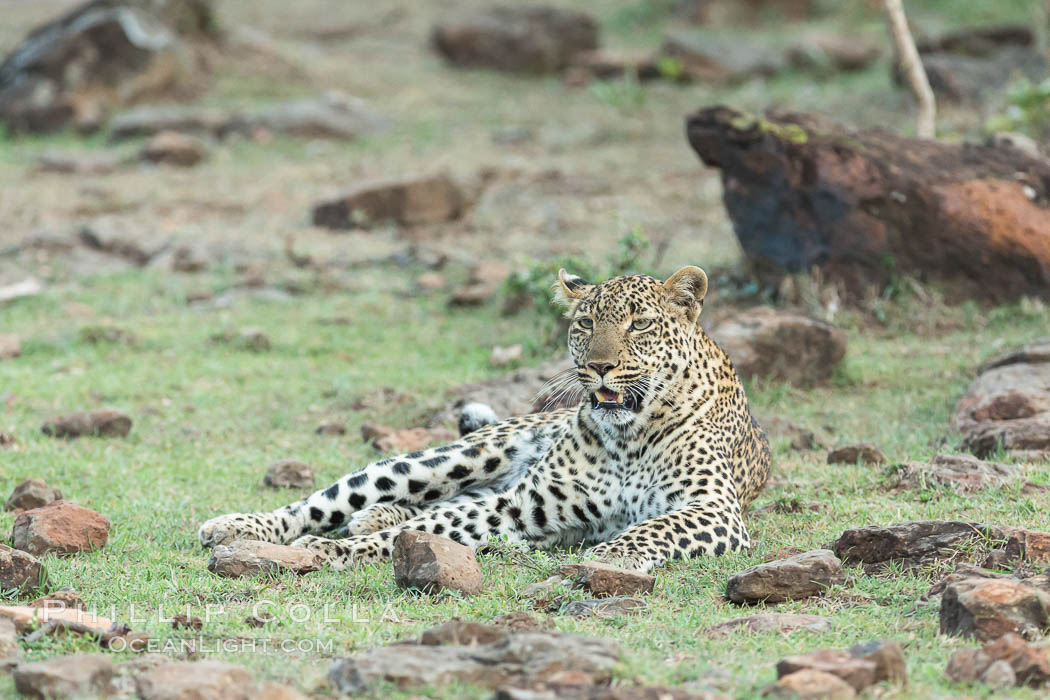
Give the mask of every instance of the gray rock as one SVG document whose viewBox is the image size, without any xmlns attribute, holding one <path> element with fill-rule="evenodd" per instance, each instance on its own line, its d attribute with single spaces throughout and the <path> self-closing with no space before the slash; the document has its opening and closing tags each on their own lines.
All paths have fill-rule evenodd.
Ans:
<svg viewBox="0 0 1050 700">
<path fill-rule="evenodd" d="M 375 112 L 362 100 L 331 90 L 318 98 L 298 100 L 263 107 L 248 118 L 251 126 L 260 127 L 272 132 L 294 137 L 351 139 L 381 130 L 389 124 L 389 120 Z"/>
<path fill-rule="evenodd" d="M 0 544 L 0 590 L 6 591 L 15 590 L 31 591 L 41 587 L 46 583 L 47 575 L 44 566 L 33 556 L 25 552 L 10 547 L 4 544 Z"/>
<path fill-rule="evenodd" d="M 573 601 L 566 604 L 562 612 L 567 615 L 575 617 L 586 617 L 611 618 L 634 613 L 644 612 L 648 605 L 646 601 L 638 598 L 622 597 L 614 597 L 589 600 Z"/>
<path fill-rule="evenodd" d="M 271 487 L 280 488 L 284 487 L 297 488 L 303 488 L 313 486 L 315 478 L 315 469 L 307 464 L 297 460 L 281 460 L 270 465 L 264 478 L 264 484 Z"/>
<path fill-rule="evenodd" d="M 0 665 L 6 659 L 11 659 L 20 655 L 20 648 L 18 644 L 18 637 L 15 625 L 13 621 L 6 617 L 0 617 Z M 1 584 L 0 588 L 4 588 Z"/>
<path fill-rule="evenodd" d="M 1002 528 L 966 521 L 929 520 L 908 522 L 887 526 L 868 526 L 846 530 L 832 545 L 832 549 L 846 565 L 863 564 L 867 572 L 877 570 L 892 562 L 900 563 L 908 567 L 915 567 L 938 561 L 957 558 L 960 551 L 976 540 L 1005 540 L 1008 536 Z"/>
<path fill-rule="evenodd" d="M 264 574 L 275 574 L 288 570 L 300 575 L 318 570 L 321 566 L 322 560 L 317 553 L 307 549 L 251 540 L 236 540 L 229 544 L 216 546 L 208 562 L 208 570 L 219 575 L 229 577 L 243 577 Z"/>
<path fill-rule="evenodd" d="M 38 662 L 24 662 L 15 667 L 13 674 L 16 689 L 22 695 L 35 698 L 76 698 L 102 696 L 110 694 L 114 671 L 113 663 L 108 657 L 101 654 L 77 654 L 66 656 L 61 656 Z"/>
<path fill-rule="evenodd" d="M 251 673 L 242 666 L 216 661 L 172 662 L 159 665 L 145 672 L 136 679 L 137 694 L 141 700 L 194 700 L 198 699 L 233 700 L 253 700 L 258 697 L 255 682 Z"/>
<path fill-rule="evenodd" d="M 5 510 L 29 510 L 40 507 L 52 502 L 63 498 L 61 490 L 49 486 L 41 479 L 32 478 L 24 481 L 17 485 L 5 505 Z"/>
<path fill-rule="evenodd" d="M 652 593 L 656 578 L 650 575 L 595 561 L 584 561 L 586 562 L 562 564 L 555 573 L 563 579 L 570 579 L 576 587 L 581 588 L 597 596 L 627 596 Z"/>
<path fill-rule="evenodd" d="M 727 596 L 732 602 L 740 604 L 775 603 L 821 595 L 831 586 L 842 583 L 845 579 L 840 560 L 830 550 L 815 550 L 787 558 L 754 566 L 730 577 L 727 586 Z"/>
<path fill-rule="evenodd" d="M 777 663 L 778 678 L 793 674 L 803 670 L 818 671 L 836 676 L 846 682 L 858 693 L 876 682 L 876 674 L 877 666 L 875 662 L 862 658 L 857 658 L 846 652 L 827 649 L 823 649 L 804 654 L 788 657 Z"/>
<path fill-rule="evenodd" d="M 971 494 L 990 488 L 998 488 L 1015 480 L 1024 473 L 1017 465 L 997 463 L 981 460 L 971 455 L 960 454 L 958 455 L 937 455 L 929 462 L 907 462 L 897 467 L 896 486 L 903 488 L 927 488 L 933 486 L 947 487 L 961 494 Z"/>
<path fill-rule="evenodd" d="M 875 671 L 874 682 L 886 681 L 903 684 L 907 682 L 907 675 L 906 662 L 902 647 L 897 642 L 876 640 L 852 646 L 849 650 L 851 656 L 873 662 L 876 666 Z"/>
</svg>

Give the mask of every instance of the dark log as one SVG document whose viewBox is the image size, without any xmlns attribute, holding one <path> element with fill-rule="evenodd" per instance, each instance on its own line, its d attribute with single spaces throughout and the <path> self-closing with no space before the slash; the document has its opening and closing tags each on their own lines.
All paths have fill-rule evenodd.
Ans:
<svg viewBox="0 0 1050 700">
<path fill-rule="evenodd" d="M 959 144 L 904 138 L 880 129 L 855 131 L 814 115 L 773 113 L 762 119 L 722 106 L 703 109 L 687 118 L 687 139 L 705 164 L 721 169 L 725 204 L 746 257 L 764 283 L 776 285 L 785 274 L 818 270 L 824 280 L 835 282 L 851 295 L 886 287 L 903 274 L 944 285 L 950 297 L 1000 301 L 1027 295 L 1050 297 L 1050 162 L 1006 146 Z"/>
</svg>

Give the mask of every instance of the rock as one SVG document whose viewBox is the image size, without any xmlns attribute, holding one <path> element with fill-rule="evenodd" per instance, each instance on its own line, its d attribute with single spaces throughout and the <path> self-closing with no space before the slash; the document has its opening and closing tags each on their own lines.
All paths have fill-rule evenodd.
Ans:
<svg viewBox="0 0 1050 700">
<path fill-rule="evenodd" d="M 83 436 L 110 437 L 126 437 L 132 426 L 132 420 L 127 415 L 113 410 L 102 409 L 86 412 L 78 412 L 59 416 L 50 420 L 43 425 L 41 429 L 45 435 L 60 438 L 75 438 Z"/>
<path fill-rule="evenodd" d="M 365 693 L 368 687 L 359 670 L 355 661 L 350 658 L 344 658 L 336 661 L 332 664 L 327 675 L 328 683 L 338 692 L 347 696 L 355 696 Z"/>
<path fill-rule="evenodd" d="M 456 291 L 450 299 L 450 303 L 455 306 L 475 306 L 483 304 L 494 298 L 511 272 L 510 266 L 494 261 L 481 261 L 472 267 L 467 284 Z"/>
<path fill-rule="evenodd" d="M 498 688 L 490 700 L 726 700 L 726 696 L 708 692 L 695 693 L 685 689 L 660 686 L 629 686 L 623 685 L 611 687 L 595 685 L 590 677 L 585 674 L 571 671 L 562 671 L 543 681 L 535 682 L 528 688 L 509 686 Z"/>
<path fill-rule="evenodd" d="M 871 641 L 853 646 L 849 649 L 850 655 L 856 658 L 873 662 L 875 666 L 874 683 L 888 681 L 894 683 L 906 684 L 907 680 L 906 662 L 901 645 L 895 642 L 877 641 Z"/>
<path fill-rule="evenodd" d="M 35 557 L 25 552 L 10 547 L 4 544 L 0 544 L 0 591 L 23 590 L 33 590 L 44 586 L 47 579 L 46 569 Z"/>
<path fill-rule="evenodd" d="M 127 628 L 120 629 L 112 620 L 78 609 L 53 606 L 38 607 L 30 605 L 28 606 L 0 606 L 0 618 L 5 618 L 14 622 L 17 631 L 21 634 L 27 634 L 43 628 L 44 623 L 48 623 L 56 629 L 66 630 L 79 634 L 89 634 L 103 641 L 113 636 L 115 631 L 128 632 Z"/>
<path fill-rule="evenodd" d="M 323 561 L 317 553 L 307 549 L 252 540 L 235 540 L 229 544 L 216 546 L 208 562 L 208 570 L 221 576 L 234 577 L 252 576 L 262 574 L 277 574 L 286 570 L 298 574 L 303 574 L 319 570 Z"/>
<path fill-rule="evenodd" d="M 34 278 L 27 278 L 19 282 L 0 286 L 0 303 L 10 302 L 23 297 L 34 296 L 42 292 L 44 288 L 41 282 Z"/>
<path fill-rule="evenodd" d="M 763 283 L 775 288 L 786 274 L 819 270 L 824 281 L 842 288 L 846 301 L 882 287 L 903 274 L 942 284 L 949 299 L 978 299 L 990 303 L 1026 296 L 1047 297 L 1050 286 L 1050 211 L 1041 205 L 1050 182 L 1050 164 L 1024 155 L 1015 150 L 933 140 L 905 139 L 882 129 L 852 130 L 815 115 L 769 113 L 764 120 L 724 107 L 711 107 L 689 116 L 686 135 L 703 162 L 722 171 L 723 199 L 746 257 Z"/>
<path fill-rule="evenodd" d="M 13 621 L 5 617 L 0 617 L 0 669 L 2 669 L 4 661 L 11 659 L 20 655 L 20 649 L 16 629 Z"/>
<path fill-rule="evenodd" d="M 847 700 L 856 697 L 856 692 L 850 684 L 833 674 L 823 671 L 812 669 L 804 669 L 779 677 L 776 684 L 770 687 L 764 694 L 771 697 L 794 698 L 801 700 Z"/>
<path fill-rule="evenodd" d="M 489 361 L 490 366 L 499 368 L 511 365 L 521 360 L 523 353 L 523 347 L 520 343 L 504 347 L 500 346 L 494 346 L 491 352 Z"/>
<path fill-rule="evenodd" d="M 180 246 L 173 251 L 171 263 L 171 269 L 176 272 L 187 273 L 196 273 L 206 270 L 208 265 L 207 260 L 200 256 L 199 252 L 188 246 Z"/>
<path fill-rule="evenodd" d="M 567 669 L 589 675 L 596 684 L 607 683 L 620 655 L 619 645 L 614 640 L 521 631 L 494 643 L 474 645 L 395 645 L 377 648 L 355 655 L 351 661 L 365 686 L 384 680 L 399 685 L 442 686 L 452 682 L 478 686 L 491 689 L 508 684 L 526 686 Z"/>
<path fill-rule="evenodd" d="M 271 487 L 280 487 L 303 488 L 310 487 L 314 484 L 315 476 L 315 469 L 302 461 L 290 460 L 281 460 L 270 465 L 264 478 L 264 484 Z"/>
<path fill-rule="evenodd" d="M 1050 458 L 1050 341 L 1042 341 L 987 362 L 956 405 L 952 422 L 953 427 L 963 435 L 965 448 L 983 458 L 1000 449 L 1033 461 Z"/>
<path fill-rule="evenodd" d="M 21 352 L 21 341 L 19 337 L 13 334 L 4 333 L 0 335 L 0 360 L 5 360 L 17 358 Z"/>
<path fill-rule="evenodd" d="M 596 561 L 586 561 L 578 563 L 563 564 L 555 572 L 559 577 L 572 579 L 573 585 L 597 596 L 628 596 L 651 593 L 655 584 L 656 577 Z"/>
<path fill-rule="evenodd" d="M 993 661 L 982 650 L 974 648 L 964 648 L 955 652 L 950 658 L 946 668 L 946 673 L 951 680 L 958 683 L 975 683 Z"/>
<path fill-rule="evenodd" d="M 1011 579 L 972 578 L 949 584 L 942 595 L 940 611 L 940 633 L 951 636 L 974 637 L 981 641 L 994 640 L 1008 633 L 1014 633 L 1026 638 L 1031 638 L 1050 629 L 1048 614 L 1050 607 L 1050 593 Z"/>
<path fill-rule="evenodd" d="M 38 662 L 22 662 L 12 671 L 16 690 L 22 695 L 35 698 L 73 698 L 107 696 L 113 692 L 112 684 L 115 669 L 111 660 L 102 654 L 76 654 L 65 656 L 61 656 Z"/>
<path fill-rule="evenodd" d="M 845 579 L 840 560 L 829 550 L 815 550 L 784 559 L 754 566 L 730 577 L 727 586 L 727 598 L 736 604 L 776 603 L 824 594 L 830 586 L 843 583 Z"/>
<path fill-rule="evenodd" d="M 319 435 L 336 436 L 345 435 L 347 431 L 345 425 L 340 422 L 325 422 L 317 427 L 314 432 Z"/>
<path fill-rule="evenodd" d="M 599 26 L 591 16 L 582 12 L 543 5 L 508 5 L 481 8 L 468 15 L 442 22 L 433 28 L 432 39 L 433 47 L 454 65 L 485 68 L 513 72 L 544 73 L 560 70 L 568 65 L 574 54 L 597 49 L 599 41 Z"/>
<path fill-rule="evenodd" d="M 596 79 L 615 79 L 629 76 L 638 80 L 648 80 L 660 78 L 661 74 L 657 60 L 649 53 L 645 52 L 603 49 L 595 49 L 574 54 L 564 78 L 568 84 L 582 86 Z"/>
<path fill-rule="evenodd" d="M 153 163 L 171 165 L 181 167 L 191 167 L 197 164 L 205 158 L 207 154 L 206 146 L 201 140 L 193 136 L 172 131 L 163 131 L 151 138 L 141 151 L 140 156 L 143 160 Z"/>
<path fill-rule="evenodd" d="M 960 551 L 975 540 L 1005 540 L 1007 534 L 1000 528 L 987 526 L 979 523 L 964 521 L 931 520 L 908 522 L 885 527 L 870 526 L 846 530 L 832 545 L 832 549 L 846 565 L 863 564 L 866 570 L 873 571 L 880 569 L 890 562 L 898 562 L 909 568 L 920 566 L 936 561 L 957 558 Z"/>
<path fill-rule="evenodd" d="M 880 57 L 879 47 L 855 36 L 848 37 L 824 33 L 813 33 L 804 37 L 801 42 L 789 48 L 786 55 L 788 61 L 793 67 L 824 75 L 839 71 L 847 72 L 863 70 Z"/>
<path fill-rule="evenodd" d="M 265 683 L 260 690 L 252 695 L 253 700 L 307 700 L 305 696 L 293 688 L 273 683 Z"/>
<path fill-rule="evenodd" d="M 109 122 L 109 140 L 120 141 L 134 138 L 149 137 L 165 132 L 172 132 L 217 138 L 223 136 L 234 120 L 230 115 L 216 109 L 194 105 L 151 105 L 139 107 L 118 114 Z"/>
<path fill-rule="evenodd" d="M 729 356 L 738 372 L 745 378 L 766 377 L 803 385 L 808 385 L 828 380 L 845 355 L 847 343 L 845 332 L 828 324 L 799 315 L 760 306 L 723 322 L 710 330 L 710 335 Z"/>
<path fill-rule="evenodd" d="M 63 498 L 61 490 L 49 486 L 41 479 L 32 478 L 24 481 L 17 485 L 5 505 L 5 510 L 31 510 Z"/>
<path fill-rule="evenodd" d="M 458 591 L 466 595 L 473 595 L 481 592 L 483 584 L 481 570 L 473 552 L 469 547 L 436 535 L 415 531 L 404 531 L 395 538 L 393 550 L 393 567 L 395 583 L 401 588 L 418 589 L 428 593 L 439 593 L 447 590 Z"/>
<path fill-rule="evenodd" d="M 706 631 L 709 636 L 716 637 L 723 637 L 740 632 L 744 632 L 753 634 L 773 631 L 785 634 L 801 631 L 806 631 L 814 633 L 822 633 L 830 631 L 832 623 L 829 618 L 815 615 L 782 613 L 765 613 L 731 620 L 709 627 Z"/>
<path fill-rule="evenodd" d="M 643 612 L 647 607 L 647 601 L 638 598 L 624 597 L 613 597 L 590 600 L 574 601 L 567 603 L 562 611 L 563 614 L 574 617 L 613 618 L 628 614 Z"/>
<path fill-rule="evenodd" d="M 1029 644 L 1016 634 L 1007 634 L 985 645 L 982 650 L 994 662 L 1004 662 L 1009 665 L 1015 677 L 1017 685 L 1027 685 L 1033 687 L 1040 687 L 1050 681 L 1050 661 L 1046 647 L 1037 648 Z"/>
<path fill-rule="evenodd" d="M 420 639 L 420 644 L 429 645 L 439 645 L 450 644 L 472 646 L 492 643 L 504 640 L 510 633 L 506 628 L 494 625 L 488 625 L 458 620 L 453 620 L 436 627 L 424 631 Z"/>
<path fill-rule="evenodd" d="M 869 443 L 862 443 L 838 448 L 829 452 L 827 458 L 827 464 L 850 464 L 854 465 L 861 463 L 871 466 L 879 466 L 887 461 L 885 454 L 875 446 Z"/>
<path fill-rule="evenodd" d="M 136 679 L 137 696 L 143 700 L 192 700 L 210 698 L 218 700 L 252 700 L 257 697 L 254 678 L 250 672 L 242 666 L 216 661 L 184 662 L 173 661 L 159 665 L 145 672 Z"/>
<path fill-rule="evenodd" d="M 671 61 L 676 67 L 679 78 L 693 82 L 724 84 L 740 83 L 750 79 L 771 77 L 783 71 L 786 67 L 784 57 L 776 52 L 766 49 L 755 42 L 743 42 L 714 38 L 710 36 L 698 37 L 675 34 L 666 38 L 658 53 L 658 61 Z"/>
<path fill-rule="evenodd" d="M 383 453 L 406 453 L 421 450 L 434 445 L 452 442 L 456 439 L 455 434 L 446 428 L 426 428 L 419 427 L 401 430 L 394 430 L 387 428 L 374 436 L 376 449 Z M 365 423 L 362 427 L 363 437 L 365 432 Z M 383 429 L 383 426 L 371 426 L 375 428 Z"/>
<path fill-rule="evenodd" d="M 456 182 L 448 175 L 441 174 L 392 180 L 377 181 L 361 184 L 342 196 L 316 205 L 313 211 L 313 225 L 334 229 L 368 228 L 389 220 L 407 226 L 443 223 L 459 218 L 466 207 L 466 197 Z"/>
<path fill-rule="evenodd" d="M 983 461 L 971 455 L 935 455 L 930 462 L 907 462 L 899 466 L 896 473 L 897 486 L 901 488 L 919 489 L 934 486 L 948 487 L 960 494 L 971 494 L 990 488 L 998 488 L 1014 480 L 1020 475 L 1018 467 L 1014 465 Z"/>
<path fill-rule="evenodd" d="M 86 606 L 80 595 L 75 591 L 71 589 L 62 589 L 53 593 L 34 599 L 29 603 L 30 607 L 43 608 L 50 610 L 86 610 Z"/>
<path fill-rule="evenodd" d="M 61 555 L 95 551 L 104 547 L 108 539 L 110 521 L 95 511 L 82 507 L 67 500 L 58 500 L 41 507 L 22 512 L 15 519 L 12 532 L 12 543 L 15 548 L 37 556 L 49 553 Z"/>
<path fill-rule="evenodd" d="M 71 126 L 87 132 L 99 128 L 106 113 L 144 95 L 183 90 L 200 78 L 194 44 L 181 40 L 215 34 L 217 26 L 210 3 L 203 0 L 165 0 L 161 2 L 115 2 L 111 0 L 91 0 L 76 5 L 56 19 L 34 30 L 0 63 L 0 119 L 9 133 L 52 132 Z"/>
<path fill-rule="evenodd" d="M 792 449 L 802 451 L 816 450 L 825 447 L 824 443 L 813 431 L 798 425 L 780 416 L 756 415 L 756 420 L 770 439 L 783 438 L 788 438 Z"/>
<path fill-rule="evenodd" d="M 1022 559 L 1031 563 L 1041 565 L 1050 564 L 1050 533 L 1023 529 L 1007 528 L 1007 539 L 1004 553 L 1007 558 L 1013 558 Z"/>
<path fill-rule="evenodd" d="M 40 172 L 79 175 L 89 175 L 98 176 L 111 174 L 121 166 L 122 159 L 116 155 L 95 153 L 69 153 L 47 152 L 37 158 L 36 170 Z"/>
<path fill-rule="evenodd" d="M 875 682 L 877 665 L 874 661 L 853 657 L 848 652 L 825 649 L 786 658 L 777 663 L 777 673 L 779 678 L 804 670 L 819 671 L 836 676 L 849 684 L 856 692 L 860 692 Z"/>
<path fill-rule="evenodd" d="M 274 133 L 297 137 L 312 138 L 352 139 L 381 130 L 388 125 L 389 120 L 373 111 L 364 100 L 346 95 L 336 91 L 329 91 L 317 98 L 297 100 L 264 107 L 249 118 L 250 125 Z"/>
</svg>

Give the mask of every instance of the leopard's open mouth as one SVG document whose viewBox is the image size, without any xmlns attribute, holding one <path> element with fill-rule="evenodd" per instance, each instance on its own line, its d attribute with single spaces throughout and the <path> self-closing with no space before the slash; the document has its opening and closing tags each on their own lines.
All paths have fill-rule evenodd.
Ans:
<svg viewBox="0 0 1050 700">
<path fill-rule="evenodd" d="M 638 406 L 635 396 L 631 393 L 619 393 L 607 388 L 603 387 L 590 395 L 592 409 L 622 409 L 632 411 L 637 410 Z"/>
</svg>

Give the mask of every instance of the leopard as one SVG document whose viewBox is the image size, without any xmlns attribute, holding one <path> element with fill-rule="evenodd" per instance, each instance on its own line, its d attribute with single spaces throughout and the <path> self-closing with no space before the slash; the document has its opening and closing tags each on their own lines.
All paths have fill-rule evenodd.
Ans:
<svg viewBox="0 0 1050 700">
<path fill-rule="evenodd" d="M 216 547 L 241 538 L 313 549 L 333 570 L 390 560 L 399 533 L 416 530 L 444 537 L 476 550 L 501 541 L 539 549 L 578 548 L 583 557 L 644 573 L 673 560 L 743 551 L 752 545 L 742 517 L 769 477 L 771 456 L 767 437 L 751 413 L 744 387 L 730 359 L 698 322 L 708 290 L 708 277 L 700 267 L 685 266 L 664 281 L 644 274 L 621 275 L 596 284 L 560 269 L 552 293 L 565 310 L 571 366 L 552 380 L 547 392 L 568 400 L 568 407 L 499 419 L 486 406 L 459 421 L 467 430 L 455 442 L 374 461 L 305 498 L 270 512 L 224 514 L 201 524 L 197 536 L 202 547 Z"/>
</svg>

